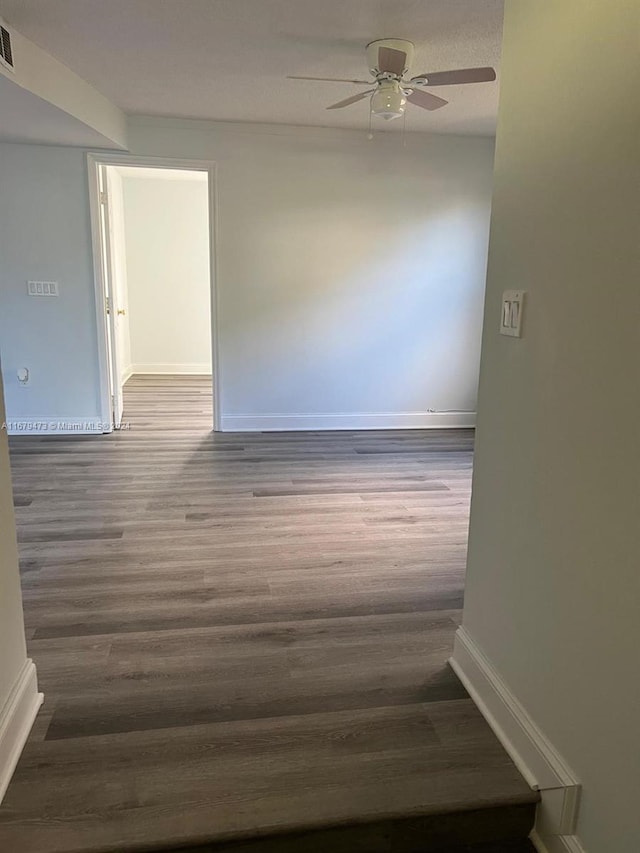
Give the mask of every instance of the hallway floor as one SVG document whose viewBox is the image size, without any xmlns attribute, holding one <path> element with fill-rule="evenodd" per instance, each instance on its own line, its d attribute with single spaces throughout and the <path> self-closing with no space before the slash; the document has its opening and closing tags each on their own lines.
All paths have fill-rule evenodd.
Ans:
<svg viewBox="0 0 640 853">
<path fill-rule="evenodd" d="M 29 652 L 36 662 L 45 702 L 0 811 L 0 849 L 17 853 L 94 853 L 167 850 L 234 841 L 285 832 L 292 836 L 258 848 L 277 852 L 326 850 L 383 853 L 441 849 L 443 844 L 521 837 L 536 801 L 447 664 L 461 610 L 472 461 L 473 431 L 434 431 L 212 434 L 209 380 L 193 377 L 133 377 L 125 387 L 125 419 L 132 427 L 109 436 L 29 437 L 10 439 Z M 317 841 L 295 846 L 296 833 L 323 830 Z M 503 842 L 485 848 L 492 853 L 530 849 Z"/>
</svg>

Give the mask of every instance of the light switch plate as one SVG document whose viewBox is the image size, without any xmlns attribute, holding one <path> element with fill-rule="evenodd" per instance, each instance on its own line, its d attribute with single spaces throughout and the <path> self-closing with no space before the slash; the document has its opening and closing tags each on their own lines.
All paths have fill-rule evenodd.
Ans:
<svg viewBox="0 0 640 853">
<path fill-rule="evenodd" d="M 515 337 L 521 337 L 523 309 L 524 311 L 525 291 L 515 290 L 508 290 L 503 292 L 501 309 L 500 334 Z"/>
<path fill-rule="evenodd" d="M 27 281 L 27 291 L 30 296 L 38 296 L 57 297 L 59 294 L 58 285 L 58 281 Z"/>
</svg>

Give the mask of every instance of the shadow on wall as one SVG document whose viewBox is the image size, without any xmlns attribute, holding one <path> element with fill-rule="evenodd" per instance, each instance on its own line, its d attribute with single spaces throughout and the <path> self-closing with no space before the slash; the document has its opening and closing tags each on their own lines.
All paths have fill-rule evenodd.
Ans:
<svg viewBox="0 0 640 853">
<path fill-rule="evenodd" d="M 458 206 L 418 221 L 386 223 L 383 209 L 338 206 L 334 212 L 314 205 L 264 220 L 253 239 L 252 256 L 259 257 L 262 269 L 272 271 L 269 276 L 257 277 L 250 262 L 245 264 L 244 275 L 252 281 L 246 289 L 242 315 L 228 330 L 238 357 L 250 358 L 254 363 L 254 397 L 264 412 L 338 412 L 475 410 L 483 304 L 486 243 L 485 211 L 474 205 Z"/>
</svg>

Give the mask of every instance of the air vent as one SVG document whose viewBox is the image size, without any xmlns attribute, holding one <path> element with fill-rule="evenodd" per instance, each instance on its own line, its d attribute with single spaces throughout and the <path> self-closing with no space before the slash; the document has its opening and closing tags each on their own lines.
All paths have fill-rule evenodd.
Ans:
<svg viewBox="0 0 640 853">
<path fill-rule="evenodd" d="M 8 29 L 4 25 L 0 24 L 0 64 L 12 71 L 14 70 L 14 65 L 11 41 L 11 35 Z"/>
</svg>

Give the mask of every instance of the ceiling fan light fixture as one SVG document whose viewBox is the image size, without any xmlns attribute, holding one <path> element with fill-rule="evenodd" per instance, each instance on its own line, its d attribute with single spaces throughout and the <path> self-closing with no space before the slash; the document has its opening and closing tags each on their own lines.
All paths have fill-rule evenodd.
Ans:
<svg viewBox="0 0 640 853">
<path fill-rule="evenodd" d="M 359 92 L 326 107 L 327 110 L 337 110 L 356 104 L 371 95 L 369 118 L 370 127 L 373 114 L 387 121 L 404 116 L 407 102 L 423 110 L 434 111 L 446 106 L 449 101 L 421 88 L 425 86 L 432 87 L 494 82 L 496 78 L 495 69 L 489 66 L 422 73 L 408 77 L 414 54 L 414 45 L 406 40 L 394 38 L 383 38 L 369 43 L 366 48 L 367 61 L 374 88 Z M 370 81 L 348 78 L 295 76 L 290 79 L 336 82 L 349 82 L 359 85 L 368 85 Z"/>
<path fill-rule="evenodd" d="M 407 99 L 404 92 L 398 82 L 381 83 L 371 99 L 371 113 L 388 121 L 401 117 L 404 113 Z"/>
</svg>

